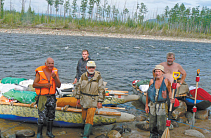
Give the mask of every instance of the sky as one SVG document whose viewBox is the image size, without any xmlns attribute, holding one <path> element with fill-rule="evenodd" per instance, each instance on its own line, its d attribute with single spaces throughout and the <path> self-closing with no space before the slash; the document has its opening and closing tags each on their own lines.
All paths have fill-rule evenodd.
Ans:
<svg viewBox="0 0 211 138">
<path fill-rule="evenodd" d="M 157 14 L 161 14 L 164 13 L 164 10 L 167 5 L 170 9 L 174 7 L 177 3 L 181 4 L 181 3 L 185 4 L 185 7 L 188 8 L 190 7 L 191 8 L 198 6 L 201 8 L 204 6 L 207 6 L 210 10 L 211 8 L 211 1 L 209 0 L 108 0 L 108 4 L 112 5 L 116 5 L 116 7 L 120 10 L 122 10 L 124 7 L 128 8 L 130 14 L 134 13 L 135 11 L 136 6 L 137 2 L 140 3 L 144 3 L 146 6 L 148 10 L 148 13 L 146 14 L 146 18 L 150 19 L 155 18 Z M 30 1 L 31 1 L 31 6 L 33 10 L 37 13 L 47 13 L 47 1 L 45 0 L 24 0 L 26 1 L 25 6 L 25 11 L 28 9 Z M 21 11 L 21 1 L 23 0 L 4 0 L 4 9 L 10 10 L 10 4 L 12 8 L 13 9 L 15 9 L 17 11 Z M 80 5 L 81 1 L 82 0 L 77 0 L 78 5 Z M 72 3 L 72 1 L 74 0 L 70 0 L 71 5 Z M 104 0 L 101 0 L 101 2 L 102 4 Z M 11 5 L 10 3 L 11 1 Z"/>
</svg>

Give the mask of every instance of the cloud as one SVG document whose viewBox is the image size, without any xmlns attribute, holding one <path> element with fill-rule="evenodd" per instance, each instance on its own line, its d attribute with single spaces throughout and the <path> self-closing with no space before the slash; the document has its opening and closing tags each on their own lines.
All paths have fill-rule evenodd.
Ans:
<svg viewBox="0 0 211 138">
<path fill-rule="evenodd" d="M 168 6 L 170 9 L 174 7 L 177 3 L 181 4 L 181 3 L 185 4 L 186 8 L 190 8 L 198 6 L 202 7 L 203 6 L 207 6 L 209 9 L 211 6 L 211 2 L 207 0 L 191 0 L 191 3 L 190 0 L 140 0 L 108 0 L 108 4 L 110 5 L 114 5 L 118 8 L 120 12 L 122 12 L 124 7 L 128 8 L 130 14 L 134 14 L 136 10 L 136 5 L 138 1 L 139 5 L 141 2 L 145 4 L 147 8 L 148 12 L 146 16 L 148 19 L 151 18 L 155 18 L 157 14 L 163 14 L 166 6 Z M 45 0 L 31 0 L 31 7 L 36 13 L 46 13 L 47 11 L 47 1 Z M 12 4 L 12 6 L 11 7 L 17 11 L 21 11 L 21 0 L 11 0 Z M 10 9 L 10 0 L 6 0 L 4 1 L 5 5 L 4 8 L 8 10 Z M 29 6 L 29 2 L 30 0 L 26 0 L 25 7 L 25 11 L 27 11 Z M 79 6 L 81 5 L 81 0 L 77 0 L 78 7 Z M 104 1 L 105 0 L 101 0 L 101 5 L 103 5 Z M 72 0 L 70 0 L 70 4 L 72 5 Z M 55 12 L 54 8 L 53 7 L 53 12 Z M 126 1 L 126 6 L 125 4 Z"/>
<path fill-rule="evenodd" d="M 211 1 L 198 1 L 197 4 L 201 7 L 205 6 L 210 7 L 211 7 Z"/>
</svg>

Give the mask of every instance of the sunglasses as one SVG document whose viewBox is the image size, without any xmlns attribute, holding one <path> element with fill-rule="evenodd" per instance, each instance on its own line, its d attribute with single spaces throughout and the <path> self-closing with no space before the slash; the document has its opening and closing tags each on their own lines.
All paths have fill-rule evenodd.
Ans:
<svg viewBox="0 0 211 138">
<path fill-rule="evenodd" d="M 87 67 L 90 69 L 94 69 L 96 67 Z"/>
</svg>

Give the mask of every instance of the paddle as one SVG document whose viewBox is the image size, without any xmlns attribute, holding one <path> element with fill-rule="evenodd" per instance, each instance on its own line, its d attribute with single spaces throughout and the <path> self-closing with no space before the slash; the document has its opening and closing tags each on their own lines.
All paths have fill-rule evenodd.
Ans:
<svg viewBox="0 0 211 138">
<path fill-rule="evenodd" d="M 163 133 L 161 138 L 170 138 L 169 128 L 171 124 L 171 120 L 168 119 L 169 118 L 170 118 L 172 111 L 172 105 L 174 104 L 170 103 L 169 115 L 168 116 L 167 120 L 166 121 L 166 125 L 167 127 Z M 177 84 L 177 78 L 179 78 L 180 74 L 180 72 L 173 72 L 174 83 L 172 85 L 173 92 L 172 93 L 172 97 L 170 98 L 174 99 L 174 95 Z M 177 77 L 174 76 L 177 74 Z"/>
<path fill-rule="evenodd" d="M 104 91 L 108 91 L 112 93 L 128 93 L 128 91 L 124 91 L 114 90 L 106 90 Z"/>
<path fill-rule="evenodd" d="M 192 125 L 190 128 L 192 129 L 194 125 L 195 121 L 195 114 L 197 110 L 196 103 L 197 95 L 198 83 L 200 79 L 199 75 L 200 71 L 200 69 L 197 69 L 196 83 L 196 88 L 195 95 L 195 99 L 194 103 L 193 112 Z"/>
</svg>

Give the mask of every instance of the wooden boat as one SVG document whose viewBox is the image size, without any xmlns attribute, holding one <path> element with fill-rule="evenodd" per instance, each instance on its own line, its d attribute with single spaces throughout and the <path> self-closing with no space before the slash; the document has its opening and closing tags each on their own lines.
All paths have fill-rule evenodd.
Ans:
<svg viewBox="0 0 211 138">
<path fill-rule="evenodd" d="M 37 123 L 38 115 L 37 109 L 35 106 L 28 104 L 17 103 L 5 102 L 1 102 L 0 105 L 0 118 L 15 121 L 27 122 L 32 123 Z M 79 127 L 83 126 L 82 122 L 81 109 L 62 107 L 57 107 L 56 110 L 55 120 L 53 124 L 54 126 L 63 127 Z M 125 122 L 134 121 L 135 116 L 131 114 L 120 112 L 116 110 L 110 109 L 106 109 L 102 108 L 102 109 L 97 110 L 94 119 L 94 125 L 103 125 L 121 122 Z"/>
</svg>

